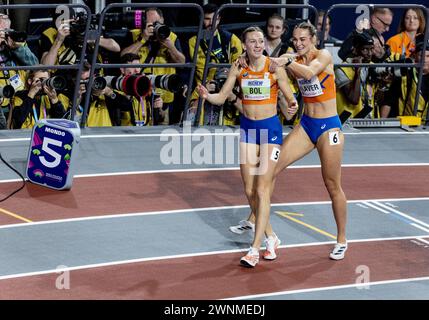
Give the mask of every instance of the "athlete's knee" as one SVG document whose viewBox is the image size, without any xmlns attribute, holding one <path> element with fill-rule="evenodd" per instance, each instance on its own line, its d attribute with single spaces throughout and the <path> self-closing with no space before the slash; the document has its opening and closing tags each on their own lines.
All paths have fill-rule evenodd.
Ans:
<svg viewBox="0 0 429 320">
<path fill-rule="evenodd" d="M 258 185 L 258 186 L 256 190 L 256 195 L 258 199 L 263 199 L 267 197 L 269 198 L 271 193 L 271 183 L 265 183 Z"/>
<path fill-rule="evenodd" d="M 248 199 L 252 199 L 255 198 L 256 194 L 256 190 L 252 187 L 254 186 L 250 186 L 245 188 L 245 193 Z"/>
<path fill-rule="evenodd" d="M 325 176 L 324 181 L 325 185 L 327 190 L 331 196 L 332 196 L 342 191 L 341 186 L 340 180 L 336 178 L 326 177 Z"/>
</svg>

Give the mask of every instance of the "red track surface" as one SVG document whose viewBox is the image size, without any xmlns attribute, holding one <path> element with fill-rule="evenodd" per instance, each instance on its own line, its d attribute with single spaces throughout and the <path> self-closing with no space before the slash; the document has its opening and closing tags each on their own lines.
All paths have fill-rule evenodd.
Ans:
<svg viewBox="0 0 429 320">
<path fill-rule="evenodd" d="M 429 249 L 406 240 L 393 240 L 372 242 L 351 243 L 345 259 L 341 261 L 333 261 L 328 259 L 329 246 L 313 246 L 281 249 L 279 257 L 276 261 L 262 261 L 254 270 L 237 266 L 241 253 L 191 257 L 153 261 L 74 271 L 70 273 L 70 290 L 58 290 L 55 285 L 59 274 L 52 274 L 4 280 L 0 281 L 0 299 L 176 299 L 216 299 L 275 292 L 361 283 L 358 279 L 363 273 L 359 266 L 368 266 L 370 282 L 429 276 Z"/>
<path fill-rule="evenodd" d="M 2 208 L 34 221 L 39 221 L 113 214 L 223 206 L 247 204 L 244 194 L 239 171 L 208 171 L 200 172 L 166 173 L 114 176 L 75 179 L 71 191 L 56 191 L 28 183 L 25 189 L 2 204 Z M 423 197 L 429 196 L 428 176 L 429 172 L 428 167 L 422 166 L 408 167 L 360 167 L 343 169 L 343 187 L 349 200 L 388 198 Z M 273 203 L 330 200 L 324 186 L 319 168 L 313 169 L 290 169 L 284 172 L 278 177 L 275 191 L 272 199 Z M 16 183 L 0 184 L 0 194 L 6 194 L 16 187 Z M 0 224 L 18 223 L 23 221 L 12 219 L 0 212 Z"/>
</svg>

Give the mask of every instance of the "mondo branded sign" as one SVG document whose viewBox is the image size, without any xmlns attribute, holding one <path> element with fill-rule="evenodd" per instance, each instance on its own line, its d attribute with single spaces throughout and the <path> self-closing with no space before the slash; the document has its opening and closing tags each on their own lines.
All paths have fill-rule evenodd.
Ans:
<svg viewBox="0 0 429 320">
<path fill-rule="evenodd" d="M 27 177 L 31 182 L 59 190 L 71 188 L 73 176 L 73 159 L 76 158 L 77 149 L 80 137 L 80 129 L 78 124 L 73 121 L 62 119 L 44 119 L 37 122 L 33 129 L 27 164 Z"/>
</svg>

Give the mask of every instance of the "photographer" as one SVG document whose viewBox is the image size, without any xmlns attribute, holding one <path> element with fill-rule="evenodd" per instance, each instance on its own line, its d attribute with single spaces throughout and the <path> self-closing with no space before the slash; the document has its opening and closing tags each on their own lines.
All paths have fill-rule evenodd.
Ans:
<svg viewBox="0 0 429 320">
<path fill-rule="evenodd" d="M 146 22 L 143 29 L 135 29 L 130 31 L 128 43 L 133 43 L 121 51 L 121 56 L 130 53 L 139 55 L 140 59 L 140 63 L 158 64 L 173 63 L 185 63 L 185 57 L 181 51 L 181 47 L 176 34 L 172 32 L 164 23 L 164 19 L 162 11 L 157 8 L 148 8 L 145 12 Z M 174 93 L 169 91 L 157 88 L 154 93 L 163 99 L 163 109 L 168 110 L 168 115 L 172 112 L 174 97 Z M 176 74 L 176 69 L 171 67 L 157 68 L 148 68 L 143 69 L 144 74 L 162 75 L 171 74 Z M 165 116 L 160 124 L 169 124 L 169 116 Z"/>
<path fill-rule="evenodd" d="M 10 29 L 11 25 L 11 21 L 8 16 L 4 14 L 0 14 L 0 67 L 21 66 L 32 66 L 38 64 L 38 60 L 26 44 L 26 37 L 25 33 L 15 31 Z M 0 87 L 3 87 L 7 85 L 12 85 L 15 91 L 24 89 L 26 80 L 27 79 L 25 71 L 6 70 L 0 70 Z M 6 118 L 10 118 L 11 114 L 9 113 L 11 109 L 10 104 L 10 99 L 6 98 L 1 98 L 0 105 L 2 109 L 1 111 Z"/>
<path fill-rule="evenodd" d="M 225 30 L 219 28 L 221 17 L 219 14 L 216 21 L 213 21 L 214 15 L 218 8 L 215 4 L 207 4 L 203 6 L 204 18 L 205 37 L 200 41 L 197 59 L 197 64 L 195 74 L 196 85 L 201 84 L 207 52 L 210 32 L 214 22 L 216 27 L 214 35 L 212 51 L 210 53 L 210 62 L 215 63 L 233 63 L 242 53 L 242 45 L 240 39 L 235 35 Z M 213 106 L 205 101 L 201 114 L 201 118 L 202 124 L 216 125 L 221 124 L 236 124 L 236 115 L 234 107 L 230 111 L 234 110 L 234 117 L 220 117 L 224 113 L 226 116 L 229 112 L 223 113 L 223 106 Z M 207 88 L 211 94 L 219 92 L 226 79 L 228 72 L 228 68 L 212 68 L 208 70 L 207 81 Z M 190 111 L 195 114 L 198 104 L 198 95 L 195 89 L 191 99 L 191 104 Z M 196 43 L 196 35 L 189 39 L 189 51 L 190 57 L 193 57 Z M 237 98 L 234 94 L 227 101 L 233 102 L 229 106 L 233 105 Z"/>
<path fill-rule="evenodd" d="M 32 66 L 38 64 L 39 62 L 36 56 L 30 50 L 26 43 L 26 35 L 21 33 L 16 32 L 10 29 L 11 25 L 11 21 L 7 15 L 0 14 L 0 62 L 1 66 L 12 66 L 17 65 Z"/>
<path fill-rule="evenodd" d="M 145 126 L 153 123 L 152 114 L 149 102 L 144 98 L 139 98 L 132 96 L 127 96 L 123 91 L 114 90 L 116 94 L 120 94 L 119 98 L 124 97 L 131 105 L 130 107 L 133 111 L 122 111 L 121 116 L 121 126 Z M 138 55 L 130 53 L 122 55 L 120 63 L 138 64 L 140 59 Z M 122 76 L 133 75 L 137 75 L 141 74 L 141 68 L 133 67 L 129 67 L 125 68 L 120 68 Z M 162 106 L 162 100 L 159 96 L 154 102 L 154 110 L 158 109 L 159 110 Z"/>
<path fill-rule="evenodd" d="M 82 15 L 76 15 L 73 9 L 70 8 L 71 19 L 60 21 L 61 14 L 57 13 L 53 13 L 53 26 L 45 30 L 42 34 L 40 42 L 41 54 L 41 63 L 45 65 L 72 65 L 76 63 L 79 57 L 83 43 L 84 32 L 86 23 L 86 18 Z M 100 40 L 100 47 L 112 52 L 120 52 L 119 44 L 113 39 L 101 37 Z M 86 60 L 91 61 L 92 47 L 95 41 L 91 39 L 88 43 Z M 104 62 L 100 52 L 97 58 L 99 62 Z"/>
<path fill-rule="evenodd" d="M 13 108 L 12 113 L 12 129 L 21 129 L 32 128 L 39 119 L 54 118 L 61 118 L 65 115 L 67 104 L 68 106 L 67 98 L 61 94 L 57 94 L 57 91 L 45 80 L 49 79 L 49 71 L 34 71 L 30 73 L 27 83 L 27 90 L 18 91 L 12 99 Z"/>
<path fill-rule="evenodd" d="M 240 39 L 235 35 L 225 30 L 219 28 L 221 17 L 219 14 L 217 20 L 213 22 L 214 15 L 218 8 L 215 4 L 207 4 L 203 6 L 204 18 L 204 31 L 206 36 L 200 41 L 197 59 L 197 65 L 195 77 L 197 84 L 201 83 L 203 74 L 206 57 L 208 48 L 209 34 L 212 28 L 212 24 L 215 23 L 216 28 L 215 30 L 212 49 L 210 55 L 212 63 L 231 63 L 237 59 L 242 54 L 242 47 Z M 189 52 L 191 59 L 194 54 L 197 36 L 194 36 L 189 39 Z M 209 70 L 207 79 L 209 80 L 213 79 L 216 72 L 215 67 Z"/>
<path fill-rule="evenodd" d="M 374 62 L 384 62 L 390 55 L 390 47 L 386 45 L 382 33 L 388 32 L 393 19 L 393 12 L 388 8 L 374 8 L 370 14 L 370 21 L 366 20 L 360 21 L 360 26 L 350 33 L 344 41 L 338 53 L 338 55 L 343 61 L 352 55 L 353 45 L 353 38 L 358 34 L 363 32 L 363 30 L 369 30 L 371 34 L 375 37 L 374 46 L 374 52 L 372 60 Z"/>
<path fill-rule="evenodd" d="M 343 124 L 349 117 L 354 118 L 364 118 L 372 112 L 374 108 L 374 85 L 370 82 L 369 71 L 369 67 L 355 67 L 340 67 L 335 69 L 335 82 L 337 89 L 337 110 Z M 355 34 L 353 41 L 353 57 L 348 58 L 343 62 L 350 63 L 370 63 L 372 58 L 372 53 L 374 49 L 374 40 L 368 31 L 364 30 L 363 32 Z"/>
</svg>

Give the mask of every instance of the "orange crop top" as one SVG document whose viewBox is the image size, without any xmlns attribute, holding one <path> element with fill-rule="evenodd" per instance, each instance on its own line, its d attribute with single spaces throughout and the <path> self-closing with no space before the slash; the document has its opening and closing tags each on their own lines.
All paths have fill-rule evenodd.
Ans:
<svg viewBox="0 0 429 320">
<path fill-rule="evenodd" d="M 269 60 L 267 57 L 265 63 L 263 70 L 256 72 L 249 69 L 251 68 L 243 68 L 238 77 L 237 78 L 240 84 L 243 96 L 242 103 L 244 105 L 256 105 L 277 104 L 278 85 L 276 80 L 274 80 L 273 74 L 269 72 Z"/>
<path fill-rule="evenodd" d="M 336 92 L 335 79 L 334 74 L 329 74 L 324 71 L 317 76 L 314 76 L 308 80 L 302 78 L 297 80 L 298 85 L 301 93 L 303 97 L 304 103 L 309 103 L 322 102 L 336 98 Z M 295 61 L 302 64 L 299 60 Z"/>
</svg>

